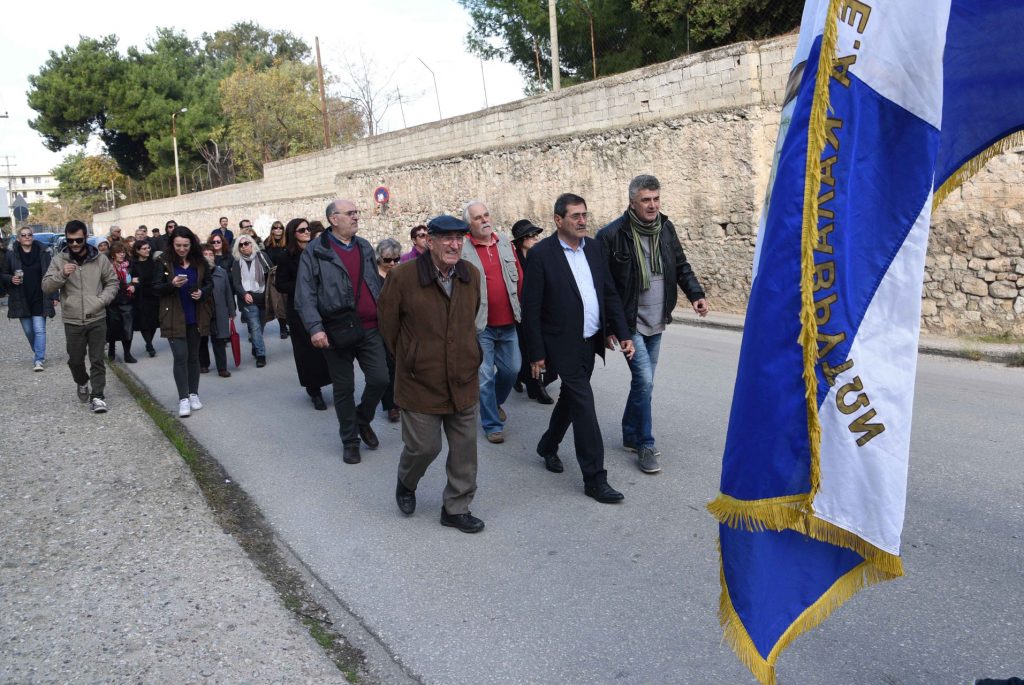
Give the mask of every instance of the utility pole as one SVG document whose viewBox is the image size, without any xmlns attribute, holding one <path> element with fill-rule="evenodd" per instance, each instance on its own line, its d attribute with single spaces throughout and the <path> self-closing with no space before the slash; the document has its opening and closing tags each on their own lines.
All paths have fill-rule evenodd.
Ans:
<svg viewBox="0 0 1024 685">
<path fill-rule="evenodd" d="M 4 162 L 7 172 L 6 176 L 7 180 L 8 204 L 9 208 L 13 204 L 15 197 L 13 186 L 13 178 L 11 175 L 11 167 L 17 165 L 11 163 L 12 157 L 8 156 L 3 156 Z"/>
<path fill-rule="evenodd" d="M 330 133 L 329 120 L 326 97 L 319 41 L 318 37 L 315 37 L 318 76 L 324 132 L 325 149 L 330 147 Z"/>
<path fill-rule="evenodd" d="M 441 109 L 438 90 L 437 88 L 436 77 L 433 71 L 422 59 L 417 57 L 421 64 L 430 71 L 433 80 L 439 115 L 439 120 L 444 119 L 441 113 Z"/>
<path fill-rule="evenodd" d="M 407 126 L 406 120 L 404 112 L 403 100 L 399 89 L 396 85 L 396 93 L 398 97 L 398 103 L 403 123 L 403 128 L 406 128 Z"/>
<path fill-rule="evenodd" d="M 480 61 L 481 75 L 483 87 L 484 100 L 485 104 L 485 108 L 489 108 L 487 93 L 486 84 L 486 80 L 484 72 L 484 64 L 482 58 Z"/>
<path fill-rule="evenodd" d="M 548 0 L 550 33 L 551 37 L 552 87 L 553 91 L 560 91 L 560 69 L 558 43 L 557 26 L 556 0 Z"/>
</svg>

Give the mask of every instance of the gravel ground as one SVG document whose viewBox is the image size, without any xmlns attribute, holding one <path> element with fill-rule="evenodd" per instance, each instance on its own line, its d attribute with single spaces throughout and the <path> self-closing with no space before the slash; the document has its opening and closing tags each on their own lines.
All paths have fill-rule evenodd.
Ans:
<svg viewBox="0 0 1024 685">
<path fill-rule="evenodd" d="M 33 374 L 29 347 L 17 322 L 6 318 L 6 309 L 0 311 L 0 403 L 4 419 L 0 427 L 0 591 L 0 682 L 333 683 L 346 683 L 338 669 L 290 612 L 234 539 L 219 527 L 182 459 L 108 368 L 106 397 L 111 411 L 95 416 L 77 399 L 64 352 L 63 327 L 59 318 L 48 321 L 47 371 Z"/>
</svg>

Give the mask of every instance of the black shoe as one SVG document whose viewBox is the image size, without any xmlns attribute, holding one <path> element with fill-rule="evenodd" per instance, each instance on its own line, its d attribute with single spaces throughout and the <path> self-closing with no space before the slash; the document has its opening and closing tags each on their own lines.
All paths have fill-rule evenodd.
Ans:
<svg viewBox="0 0 1024 685">
<path fill-rule="evenodd" d="M 535 399 L 541 404 L 545 405 L 549 405 L 554 403 L 554 401 L 547 392 L 543 386 L 540 386 L 538 390 L 537 395 Z"/>
<path fill-rule="evenodd" d="M 545 453 L 538 447 L 537 452 L 544 460 L 546 469 L 554 473 L 562 473 L 564 470 L 564 466 L 557 453 Z"/>
<path fill-rule="evenodd" d="M 416 507 L 416 502 L 415 491 L 408 489 L 398 478 L 396 490 L 396 502 L 401 512 L 407 516 L 412 515 Z"/>
<path fill-rule="evenodd" d="M 524 386 L 522 382 L 518 380 L 516 380 L 513 386 L 513 389 L 518 393 L 522 393 L 524 388 Z"/>
<path fill-rule="evenodd" d="M 266 366 L 267 362 L 266 363 L 266 358 L 263 356 L 257 356 L 256 361 L 256 367 L 258 368 L 262 368 Z"/>
<path fill-rule="evenodd" d="M 110 344 L 108 348 L 108 352 L 107 354 L 108 358 L 110 361 L 114 361 L 115 357 L 115 349 L 114 344 Z"/>
<path fill-rule="evenodd" d="M 371 449 L 376 449 L 379 445 L 379 441 L 375 433 L 369 424 L 359 425 L 359 435 L 363 442 Z"/>
<path fill-rule="evenodd" d="M 354 445 L 345 445 L 343 451 L 343 461 L 347 464 L 357 464 L 361 462 L 361 456 L 358 444 Z"/>
<path fill-rule="evenodd" d="M 131 353 L 126 351 L 124 354 L 124 362 L 130 364 L 137 363 L 138 360 L 133 356 L 132 357 Z"/>
<path fill-rule="evenodd" d="M 155 348 L 151 345 L 147 345 L 146 347 L 146 351 L 149 356 L 151 358 L 156 356 L 156 352 Z"/>
<path fill-rule="evenodd" d="M 624 495 L 613 488 L 606 482 L 585 486 L 584 492 L 587 496 L 592 498 L 601 503 L 619 503 L 624 499 Z"/>
<path fill-rule="evenodd" d="M 280 339 L 288 339 L 290 333 L 286 330 L 282 330 L 280 334 Z"/>
<path fill-rule="evenodd" d="M 199 370 L 201 374 L 205 374 L 210 372 L 210 368 L 201 366 Z"/>
<path fill-rule="evenodd" d="M 312 395 L 311 398 L 314 408 L 319 411 L 322 411 L 327 409 L 324 399 L 321 394 Z"/>
<path fill-rule="evenodd" d="M 465 533 L 477 533 L 484 529 L 484 522 L 474 516 L 469 512 L 453 515 L 447 513 L 442 507 L 440 521 L 443 526 L 453 527 Z"/>
</svg>

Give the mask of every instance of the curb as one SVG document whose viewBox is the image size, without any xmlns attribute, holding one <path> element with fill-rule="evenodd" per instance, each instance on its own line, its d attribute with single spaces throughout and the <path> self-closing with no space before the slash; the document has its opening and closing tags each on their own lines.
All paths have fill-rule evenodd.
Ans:
<svg viewBox="0 0 1024 685">
<path fill-rule="evenodd" d="M 1024 364 L 1024 344 L 1000 343 L 986 343 L 967 339 L 942 337 L 929 335 L 920 337 L 918 350 L 920 354 L 1012 365 Z M 673 323 L 694 327 L 743 332 L 743 315 L 733 314 L 712 314 L 703 319 L 696 318 L 688 309 L 677 308 Z"/>
</svg>

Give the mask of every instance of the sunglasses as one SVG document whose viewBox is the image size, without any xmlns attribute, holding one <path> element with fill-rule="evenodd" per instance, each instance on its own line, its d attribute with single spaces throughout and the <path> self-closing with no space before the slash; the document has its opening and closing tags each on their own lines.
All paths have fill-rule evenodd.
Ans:
<svg viewBox="0 0 1024 685">
<path fill-rule="evenodd" d="M 426 233 L 417 233 L 415 236 L 415 238 L 419 239 L 420 238 L 425 238 L 429 235 Z"/>
<path fill-rule="evenodd" d="M 239 247 L 250 247 L 254 244 L 250 242 L 245 241 L 247 242 L 241 242 L 239 243 Z"/>
<path fill-rule="evenodd" d="M 19 236 L 21 238 L 30 238 L 34 235 L 31 233 L 20 233 Z"/>
<path fill-rule="evenodd" d="M 308 233 L 310 232 L 310 228 L 308 227 L 300 227 L 295 229 L 295 233 Z"/>
<path fill-rule="evenodd" d="M 400 261 L 400 257 L 382 257 L 381 260 L 382 263 L 391 264 L 397 263 Z"/>
<path fill-rule="evenodd" d="M 210 242 L 214 245 L 218 245 L 222 244 L 222 242 L 221 240 L 215 240 Z"/>
<path fill-rule="evenodd" d="M 86 239 L 84 238 L 67 238 L 66 240 L 68 244 L 80 244 L 85 243 Z"/>
</svg>

